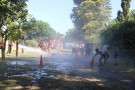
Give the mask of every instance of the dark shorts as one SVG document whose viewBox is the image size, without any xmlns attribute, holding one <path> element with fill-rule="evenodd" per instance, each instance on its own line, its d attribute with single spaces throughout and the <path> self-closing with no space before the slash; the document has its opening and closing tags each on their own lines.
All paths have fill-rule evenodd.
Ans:
<svg viewBox="0 0 135 90">
<path fill-rule="evenodd" d="M 109 54 L 106 53 L 101 55 L 103 56 L 101 57 L 105 58 L 109 58 Z"/>
</svg>

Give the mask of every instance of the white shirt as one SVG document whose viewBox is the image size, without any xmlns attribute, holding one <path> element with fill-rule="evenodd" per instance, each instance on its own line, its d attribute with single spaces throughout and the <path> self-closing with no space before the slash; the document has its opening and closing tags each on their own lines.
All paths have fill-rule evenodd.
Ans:
<svg viewBox="0 0 135 90">
<path fill-rule="evenodd" d="M 105 53 L 109 53 L 109 48 L 108 50 L 109 46 L 108 45 L 104 45 L 102 50 L 103 54 Z"/>
</svg>

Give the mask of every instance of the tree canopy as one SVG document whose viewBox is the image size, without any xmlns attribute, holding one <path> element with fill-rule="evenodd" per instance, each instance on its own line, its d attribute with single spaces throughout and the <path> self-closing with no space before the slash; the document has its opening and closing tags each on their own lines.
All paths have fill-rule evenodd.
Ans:
<svg viewBox="0 0 135 90">
<path fill-rule="evenodd" d="M 109 0 L 81 0 L 77 1 L 79 0 L 74 0 L 74 3 L 78 5 L 77 6 L 73 8 L 73 14 L 71 14 L 71 18 L 74 24 L 75 28 L 77 28 L 77 30 L 81 30 L 85 32 L 90 35 L 90 34 L 94 33 L 99 30 L 102 30 L 104 27 L 105 29 L 105 27 L 108 22 L 110 18 L 111 11 L 110 2 Z"/>
<path fill-rule="evenodd" d="M 56 31 L 52 28 L 50 26 L 47 22 L 44 22 L 40 20 L 36 20 L 36 21 L 33 27 L 27 30 L 27 39 L 31 39 L 29 40 L 34 39 L 43 39 L 44 40 L 48 38 L 54 38 L 56 34 Z"/>
<path fill-rule="evenodd" d="M 25 19 L 26 16 L 28 11 L 26 8 L 27 4 L 26 3 L 27 0 L 1 0 L 0 3 L 0 27 L 1 27 L 5 24 L 10 22 L 14 22 L 16 20 L 21 19 Z"/>
<path fill-rule="evenodd" d="M 128 15 L 129 17 L 129 12 L 130 4 L 131 0 L 122 0 L 121 3 L 121 5 L 122 11 L 119 10 L 117 14 L 117 20 L 121 23 L 125 21 L 123 20 L 127 20 L 129 18 Z"/>
<path fill-rule="evenodd" d="M 10 35 L 14 33 L 11 32 L 17 32 L 13 30 L 14 31 L 10 31 L 11 28 L 9 28 L 13 26 L 14 28 L 18 28 L 11 23 L 16 22 L 18 22 L 20 20 L 25 20 L 28 13 L 28 10 L 26 8 L 27 4 L 26 3 L 27 0 L 1 0 L 0 3 L 0 28 L 4 26 L 8 29 L 6 29 L 4 30 L 6 31 L 0 30 L 1 33 L 0 34 L 3 36 L 4 34 L 4 37 L 1 38 L 3 38 L 2 41 L 3 39 L 2 43 L 3 43 L 1 50 L 2 50 L 2 60 L 6 59 L 5 58 L 5 53 L 6 41 L 8 37 L 8 36 L 12 36 Z"/>
</svg>

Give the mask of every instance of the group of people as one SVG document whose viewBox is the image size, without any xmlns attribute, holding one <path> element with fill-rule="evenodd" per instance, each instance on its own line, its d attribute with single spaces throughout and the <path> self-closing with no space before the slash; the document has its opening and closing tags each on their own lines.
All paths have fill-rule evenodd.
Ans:
<svg viewBox="0 0 135 90">
<path fill-rule="evenodd" d="M 54 39 L 49 39 L 47 40 L 42 41 L 44 40 L 38 40 L 37 42 L 39 47 L 44 51 L 49 53 L 50 54 L 52 49 L 56 48 L 58 53 L 60 50 L 61 48 L 62 50 L 63 45 L 62 41 Z"/>
<path fill-rule="evenodd" d="M 110 55 L 108 54 L 110 54 L 110 50 L 113 49 L 114 64 L 117 65 L 118 65 L 118 60 L 117 59 L 119 50 L 118 49 L 117 45 L 115 43 L 112 47 L 112 45 L 103 45 L 102 49 L 100 50 L 97 48 L 95 49 L 96 53 L 93 58 L 92 60 L 98 55 L 100 55 L 99 60 L 100 65 L 103 65 L 101 64 L 106 63 Z M 91 43 L 84 43 L 81 41 L 77 43 L 76 42 L 73 48 L 72 49 L 72 55 L 75 55 L 77 58 L 78 55 L 85 56 L 90 56 L 91 55 L 94 48 L 93 44 Z"/>
<path fill-rule="evenodd" d="M 92 53 L 93 48 L 93 44 L 91 43 L 84 43 L 81 41 L 77 43 L 76 42 L 73 48 L 72 49 L 72 55 L 79 56 L 77 55 L 86 56 L 90 56 Z"/>
<path fill-rule="evenodd" d="M 101 51 L 98 49 L 97 48 L 95 49 L 96 53 L 94 57 L 93 56 L 93 60 L 97 55 L 100 55 L 99 62 L 101 66 L 103 63 L 103 62 L 106 63 L 109 57 L 109 51 L 111 47 L 112 46 L 106 45 L 104 45 Z M 117 45 L 115 44 L 113 45 L 113 49 L 114 63 L 116 65 L 118 65 L 118 59 L 117 61 L 118 54 L 118 50 L 119 52 Z M 102 61 L 103 59 L 104 61 Z"/>
</svg>

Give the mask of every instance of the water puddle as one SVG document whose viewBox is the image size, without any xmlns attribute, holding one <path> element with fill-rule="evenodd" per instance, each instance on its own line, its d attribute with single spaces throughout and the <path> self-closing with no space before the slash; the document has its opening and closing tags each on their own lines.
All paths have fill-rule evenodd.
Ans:
<svg viewBox="0 0 135 90">
<path fill-rule="evenodd" d="M 47 78 L 54 78 L 55 76 L 50 73 L 47 73 L 46 70 L 37 68 L 36 70 L 34 69 L 31 71 L 29 71 L 18 74 L 8 76 L 9 77 L 20 77 L 20 76 L 24 77 L 25 76 L 32 77 L 31 83 L 35 83 L 39 81 L 42 77 Z M 8 75 L 8 73 L 5 73 L 4 76 L 7 76 Z M 15 68 L 14 70 L 16 70 Z"/>
<path fill-rule="evenodd" d="M 31 63 L 27 61 L 10 61 L 12 62 L 8 62 L 7 64 L 14 65 L 25 65 Z"/>
<path fill-rule="evenodd" d="M 52 69 L 47 68 L 49 69 L 45 68 L 44 67 L 46 66 L 40 67 L 37 65 L 36 67 L 34 63 L 36 62 L 24 61 L 12 61 L 10 62 L 9 62 L 6 64 L 13 65 L 13 67 L 8 69 L 9 70 L 16 71 L 20 71 L 22 67 L 23 68 L 26 69 L 25 72 L 21 72 L 18 74 L 10 75 L 7 73 L 6 73 L 2 76 L 13 77 L 18 77 L 23 76 L 21 77 L 27 76 L 32 77 L 31 83 L 35 83 L 38 82 L 39 79 L 40 81 L 41 77 L 48 78 L 54 78 L 55 76 L 50 73 L 45 72 L 48 70 L 54 70 Z M 31 65 L 32 62 L 33 65 Z"/>
</svg>

